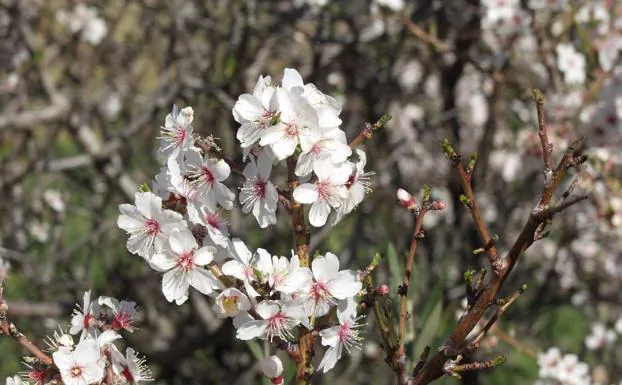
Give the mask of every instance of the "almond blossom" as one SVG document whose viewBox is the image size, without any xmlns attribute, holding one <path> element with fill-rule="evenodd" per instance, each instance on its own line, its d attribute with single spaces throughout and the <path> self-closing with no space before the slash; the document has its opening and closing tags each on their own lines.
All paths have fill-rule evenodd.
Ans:
<svg viewBox="0 0 622 385">
<path fill-rule="evenodd" d="M 100 313 L 100 308 L 98 302 L 92 302 L 90 297 L 91 293 L 90 291 L 85 291 L 83 298 L 83 304 L 80 309 L 75 309 L 71 321 L 71 328 L 69 329 L 69 333 L 74 335 L 81 332 L 81 336 L 80 339 L 83 340 L 89 331 L 93 331 L 91 322 L 96 320 Z"/>
<path fill-rule="evenodd" d="M 208 295 L 215 289 L 219 289 L 223 286 L 212 273 L 203 267 L 212 262 L 215 249 L 207 246 L 198 249 L 198 244 L 190 231 L 183 229 L 176 229 L 171 232 L 169 239 L 169 247 L 162 252 L 154 255 L 151 261 L 151 266 L 158 271 L 165 273 L 162 280 L 162 291 L 169 302 L 175 301 L 179 306 L 187 300 L 189 286 L 193 287 L 202 293 Z"/>
<path fill-rule="evenodd" d="M 363 288 L 358 273 L 349 269 L 339 271 L 339 262 L 338 257 L 334 254 L 329 252 L 322 256 L 318 256 L 313 259 L 312 266 L 313 281 L 309 282 L 308 286 L 301 290 L 303 306 L 306 316 L 312 316 L 319 317 L 328 313 L 331 307 L 337 305 L 338 300 L 345 300 L 354 296 Z"/>
<path fill-rule="evenodd" d="M 134 325 L 138 317 L 138 313 L 136 310 L 136 303 L 132 301 L 120 301 L 115 298 L 109 297 L 100 297 L 99 302 L 100 305 L 105 305 L 112 310 L 113 317 L 111 326 L 115 330 L 119 330 L 124 329 L 132 333 L 135 329 Z"/>
<path fill-rule="evenodd" d="M 343 203 L 336 209 L 336 214 L 333 221 L 333 225 L 337 223 L 346 215 L 352 211 L 363 201 L 365 194 L 371 191 L 371 176 L 374 174 L 370 172 L 364 174 L 364 169 L 367 160 L 365 152 L 358 149 L 356 150 L 359 160 L 354 166 L 354 170 L 347 183 L 347 196 Z"/>
<path fill-rule="evenodd" d="M 357 322 L 361 317 L 356 317 L 356 302 L 351 298 L 347 301 L 341 302 L 337 310 L 337 316 L 340 324 L 320 331 L 322 345 L 329 346 L 317 369 L 325 373 L 333 368 L 342 355 L 344 348 L 349 354 L 352 348 L 361 349 L 361 344 L 362 338 L 358 329 L 363 325 Z"/>
<path fill-rule="evenodd" d="M 256 158 L 251 155 L 249 161 L 243 171 L 246 180 L 240 191 L 239 199 L 244 213 L 252 212 L 258 223 L 261 228 L 276 224 L 276 212 L 278 201 L 278 193 L 276 189 L 269 179 L 272 168 L 272 160 L 264 151 Z"/>
<path fill-rule="evenodd" d="M 346 162 L 339 165 L 335 165 L 325 162 L 316 169 L 317 180 L 313 183 L 306 183 L 299 186 L 294 190 L 293 195 L 294 199 L 299 202 L 305 204 L 311 204 L 309 215 L 310 224 L 316 227 L 320 227 L 324 225 L 332 208 L 336 208 L 342 205 L 348 197 L 348 191 L 346 185 L 352 172 L 352 166 Z"/>
<path fill-rule="evenodd" d="M 198 151 L 191 150 L 184 153 L 185 174 L 185 178 L 193 186 L 195 193 L 194 198 L 200 200 L 200 203 L 212 207 L 216 207 L 216 203 L 228 210 L 232 209 L 234 196 L 233 192 L 226 187 L 222 182 L 229 177 L 231 170 L 228 164 L 223 159 L 213 159 L 206 156 L 202 157 Z"/>
<path fill-rule="evenodd" d="M 282 88 L 276 89 L 276 96 L 280 112 L 280 122 L 273 126 L 266 128 L 262 134 L 259 144 L 262 146 L 270 145 L 271 149 L 278 160 L 283 160 L 293 154 L 299 144 L 303 152 L 309 151 L 312 147 L 321 137 L 318 124 L 318 117 L 315 111 L 302 96 L 303 87 L 295 87 L 289 92 Z"/>
<path fill-rule="evenodd" d="M 135 205 L 125 204 L 119 205 L 120 214 L 116 224 L 130 235 L 127 242 L 127 248 L 131 253 L 135 253 L 147 259 L 155 253 L 162 251 L 168 236 L 173 229 L 178 228 L 185 228 L 186 224 L 181 214 L 170 210 L 162 209 L 162 199 L 150 192 L 139 192 L 135 194 Z"/>
<path fill-rule="evenodd" d="M 241 125 L 237 133 L 237 138 L 240 142 L 242 148 L 248 148 L 260 140 L 260 138 L 266 128 L 272 126 L 276 123 L 278 117 L 276 96 L 275 92 L 276 88 L 271 85 L 271 78 L 260 76 L 256 84 L 252 94 L 244 94 L 240 96 L 236 102 L 232 111 L 235 120 Z"/>
<path fill-rule="evenodd" d="M 251 319 L 239 326 L 236 335 L 239 340 L 248 340 L 256 338 L 266 339 L 272 342 L 275 336 L 285 341 L 293 337 L 291 329 L 300 323 L 300 319 L 304 317 L 300 307 L 295 306 L 281 305 L 278 301 L 268 300 L 259 303 L 255 308 L 256 313 L 262 319 Z"/>
<path fill-rule="evenodd" d="M 165 119 L 165 124 L 162 128 L 161 135 L 157 138 L 161 140 L 159 151 L 159 155 L 164 159 L 174 158 L 175 159 L 179 158 L 185 151 L 189 150 L 193 147 L 194 141 L 192 134 L 194 129 L 191 124 L 193 120 L 193 111 L 192 107 L 186 107 L 180 110 L 174 105 L 171 113 L 168 114 Z"/>
<path fill-rule="evenodd" d="M 100 359 L 101 357 L 100 350 L 97 342 L 92 339 L 85 339 L 76 346 L 74 351 L 59 350 L 52 354 L 54 363 L 59 370 L 64 384 L 67 385 L 81 385 L 97 383 L 103 379 L 104 375 L 105 361 Z"/>
<path fill-rule="evenodd" d="M 144 358 L 139 358 L 133 348 L 129 347 L 126 350 L 126 354 L 124 362 L 121 366 L 122 368 L 121 374 L 123 377 L 129 384 L 134 385 L 144 382 L 153 381 L 151 371 L 147 365 Z"/>
<path fill-rule="evenodd" d="M 248 312 L 251 308 L 251 302 L 246 295 L 236 288 L 227 288 L 221 292 L 215 300 L 215 302 L 212 308 L 216 314 L 218 318 L 225 318 L 229 317 L 234 318 L 238 316 L 242 312 Z"/>
</svg>

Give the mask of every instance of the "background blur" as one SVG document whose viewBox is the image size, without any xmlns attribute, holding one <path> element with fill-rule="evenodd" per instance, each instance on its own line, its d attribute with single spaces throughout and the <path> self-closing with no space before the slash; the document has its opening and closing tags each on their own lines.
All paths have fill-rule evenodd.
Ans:
<svg viewBox="0 0 622 385">
<path fill-rule="evenodd" d="M 85 291 L 135 300 L 143 312 L 142 328 L 126 338 L 148 359 L 159 384 L 261 384 L 255 365 L 258 347 L 235 340 L 231 322 L 217 320 L 206 297 L 194 293 L 183 307 L 167 303 L 160 291 L 159 275 L 125 249 L 126 236 L 116 225 L 119 203 L 132 203 L 135 190 L 158 172 L 154 142 L 173 104 L 195 108 L 194 131 L 221 138 L 219 144 L 230 157 L 240 160 L 231 110 L 239 94 L 251 91 L 260 73 L 279 81 L 286 66 L 298 69 L 306 81 L 343 102 L 343 127 L 349 139 L 387 112 L 394 118 L 373 140 L 366 143 L 369 170 L 375 170 L 374 192 L 334 229 L 319 229 L 312 236 L 313 249 L 333 252 L 353 268 L 364 268 L 377 251 L 386 255 L 375 274 L 395 292 L 413 227 L 412 217 L 396 202 L 395 191 L 399 186 L 419 195 L 424 182 L 433 186 L 433 197 L 447 201 L 447 210 L 428 216 L 417 257 L 411 323 L 418 337 L 407 346 L 415 358 L 428 342 L 435 346 L 452 330 L 464 296 L 463 273 L 486 265 L 472 250 L 481 246 L 467 210 L 459 203 L 460 187 L 438 145 L 447 137 L 464 153 L 479 152 L 474 188 L 490 229 L 499 236 L 499 248 L 506 251 L 527 218 L 541 188 L 541 161 L 531 89 L 538 86 L 544 94 L 556 160 L 569 140 L 580 134 L 587 137 L 591 159 L 582 171 L 577 191 L 588 193 L 591 199 L 555 217 L 549 236 L 530 248 L 505 286 L 506 295 L 525 283 L 530 286 L 495 328 L 476 358 L 485 359 L 505 353 L 509 362 L 496 369 L 438 383 L 491 384 L 531 384 L 538 379 L 537 353 L 555 346 L 589 364 L 593 380 L 602 385 L 617 384 L 622 380 L 622 309 L 622 183 L 622 120 L 622 7 L 617 1 L 507 0 L 398 1 L 138 0 L 86 1 L 0 0 L 0 258 L 0 275 L 8 273 L 6 292 L 13 318 L 35 342 L 69 321 L 70 311 Z M 374 330 L 374 316 L 369 316 L 366 343 L 316 384 L 393 384 Z M 280 225 L 260 232 L 254 220 L 234 209 L 229 220 L 233 235 L 244 238 L 251 249 L 262 246 L 275 254 L 288 255 L 292 239 L 285 212 L 279 212 Z M 0 338 L 0 379 L 20 371 L 20 351 L 11 340 Z"/>
</svg>

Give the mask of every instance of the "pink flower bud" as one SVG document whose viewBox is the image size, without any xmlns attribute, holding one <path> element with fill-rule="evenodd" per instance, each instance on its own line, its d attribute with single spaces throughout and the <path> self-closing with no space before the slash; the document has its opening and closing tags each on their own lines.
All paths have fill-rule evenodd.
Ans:
<svg viewBox="0 0 622 385">
<path fill-rule="evenodd" d="M 388 286 L 383 284 L 377 288 L 377 291 L 378 295 L 383 296 L 389 294 L 390 289 L 389 288 Z"/>
<path fill-rule="evenodd" d="M 280 359 L 276 356 L 271 356 L 266 358 L 261 362 L 260 366 L 262 371 L 265 376 L 271 379 L 272 384 L 280 385 L 284 383 L 283 375 L 283 365 Z"/>
<path fill-rule="evenodd" d="M 401 188 L 397 190 L 397 196 L 401 204 L 405 207 L 410 210 L 415 210 L 417 206 L 415 198 L 409 193 L 405 190 Z"/>
<path fill-rule="evenodd" d="M 444 210 L 447 206 L 445 202 L 441 200 L 437 200 L 432 202 L 431 207 L 432 210 Z"/>
</svg>

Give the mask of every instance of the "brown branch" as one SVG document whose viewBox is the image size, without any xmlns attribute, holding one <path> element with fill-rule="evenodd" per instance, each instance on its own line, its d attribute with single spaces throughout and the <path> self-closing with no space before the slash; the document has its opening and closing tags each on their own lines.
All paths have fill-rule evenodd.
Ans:
<svg viewBox="0 0 622 385">
<path fill-rule="evenodd" d="M 404 362 L 406 357 L 405 350 L 406 329 L 408 316 L 407 305 L 409 285 L 414 263 L 418 242 L 423 236 L 422 230 L 423 220 L 426 213 L 426 201 L 424 200 L 421 208 L 416 217 L 415 228 L 412 237 L 408 257 L 407 255 L 406 267 L 403 278 L 402 284 L 397 291 L 400 296 L 400 309 L 399 332 L 400 340 L 395 359 L 400 363 L 400 373 L 398 373 L 398 383 L 405 383 L 405 373 L 404 375 L 405 366 Z"/>
<path fill-rule="evenodd" d="M 437 51 L 440 53 L 446 53 L 452 51 L 449 45 L 441 40 L 425 31 L 412 21 L 409 16 L 404 16 L 400 20 L 409 30 L 413 35 L 422 41 L 432 46 Z"/>
<path fill-rule="evenodd" d="M 375 132 L 383 128 L 392 117 L 390 114 L 385 114 L 376 122 L 372 124 L 370 123 L 366 123 L 365 126 L 353 141 L 349 143 L 349 147 L 353 150 L 357 148 L 364 140 L 368 140 L 372 138 Z"/>
<path fill-rule="evenodd" d="M 541 143 L 543 155 L 545 177 L 552 169 L 552 153 L 553 147 L 548 138 L 547 128 L 545 120 L 544 103 L 544 98 L 541 92 L 537 89 L 533 89 L 532 91 L 536 104 L 538 123 L 538 133 Z"/>
<path fill-rule="evenodd" d="M 307 228 L 304 213 L 304 207 L 292 198 L 291 203 L 292 228 L 294 239 L 294 249 L 299 258 L 301 266 L 306 267 L 310 266 L 310 259 L 308 254 L 310 239 L 310 232 Z M 297 364 L 297 368 L 296 385 L 305 385 L 309 384 L 312 372 L 311 362 L 314 354 L 314 346 L 316 335 L 312 331 L 305 328 L 300 328 L 299 341 L 300 360 Z M 287 159 L 289 191 L 292 193 L 299 184 L 295 172 L 297 160 L 295 156 Z"/>
<path fill-rule="evenodd" d="M 539 227 L 556 213 L 586 198 L 580 197 L 568 200 L 562 204 L 549 207 L 551 200 L 561 181 L 565 176 L 569 168 L 575 167 L 585 161 L 586 157 L 581 154 L 583 143 L 581 138 L 571 144 L 555 169 L 551 171 L 550 177 L 545 180 L 543 191 L 538 203 L 531 213 L 523 228 L 510 249 L 503 258 L 494 257 L 493 253 L 489 252 L 489 259 L 494 273 L 467 313 L 459 320 L 455 330 L 446 341 L 438 353 L 422 367 L 412 380 L 411 385 L 427 384 L 445 374 L 444 366 L 449 358 L 459 355 L 465 348 L 465 340 L 490 306 L 495 303 L 498 292 L 523 252 L 536 240 L 536 233 Z M 461 156 L 457 154 L 448 142 L 443 142 L 443 148 L 458 170 L 465 193 L 465 202 L 469 207 L 472 216 L 485 245 L 489 244 L 491 238 L 479 215 L 479 211 L 471 188 L 469 176 L 461 165 Z M 491 250 L 497 251 L 493 246 Z"/>
<path fill-rule="evenodd" d="M 8 321 L 7 316 L 8 306 L 2 296 L 2 288 L 0 285 L 0 334 L 10 336 L 20 344 L 24 348 L 45 365 L 53 365 L 53 360 L 46 354 L 29 340 L 24 334 L 20 332 L 14 324 Z"/>
</svg>

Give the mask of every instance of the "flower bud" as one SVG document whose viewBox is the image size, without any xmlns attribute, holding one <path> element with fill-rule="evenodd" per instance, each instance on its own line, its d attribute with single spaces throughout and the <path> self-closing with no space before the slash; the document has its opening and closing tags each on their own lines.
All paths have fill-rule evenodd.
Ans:
<svg viewBox="0 0 622 385">
<path fill-rule="evenodd" d="M 273 384 L 277 385 L 281 385 L 284 383 L 283 374 L 283 365 L 280 359 L 276 356 L 271 356 L 266 358 L 261 362 L 260 367 L 263 373 L 266 377 L 270 378 Z"/>
<path fill-rule="evenodd" d="M 415 199 L 410 193 L 405 190 L 401 188 L 397 190 L 397 196 L 401 204 L 405 207 L 410 210 L 416 210 L 417 208 L 416 200 Z"/>
<path fill-rule="evenodd" d="M 447 206 L 445 202 L 441 200 L 436 200 L 432 202 L 430 208 L 432 210 L 444 210 Z"/>
<path fill-rule="evenodd" d="M 389 294 L 390 289 L 389 288 L 387 285 L 383 284 L 377 288 L 377 294 L 381 296 L 383 296 Z"/>
</svg>

